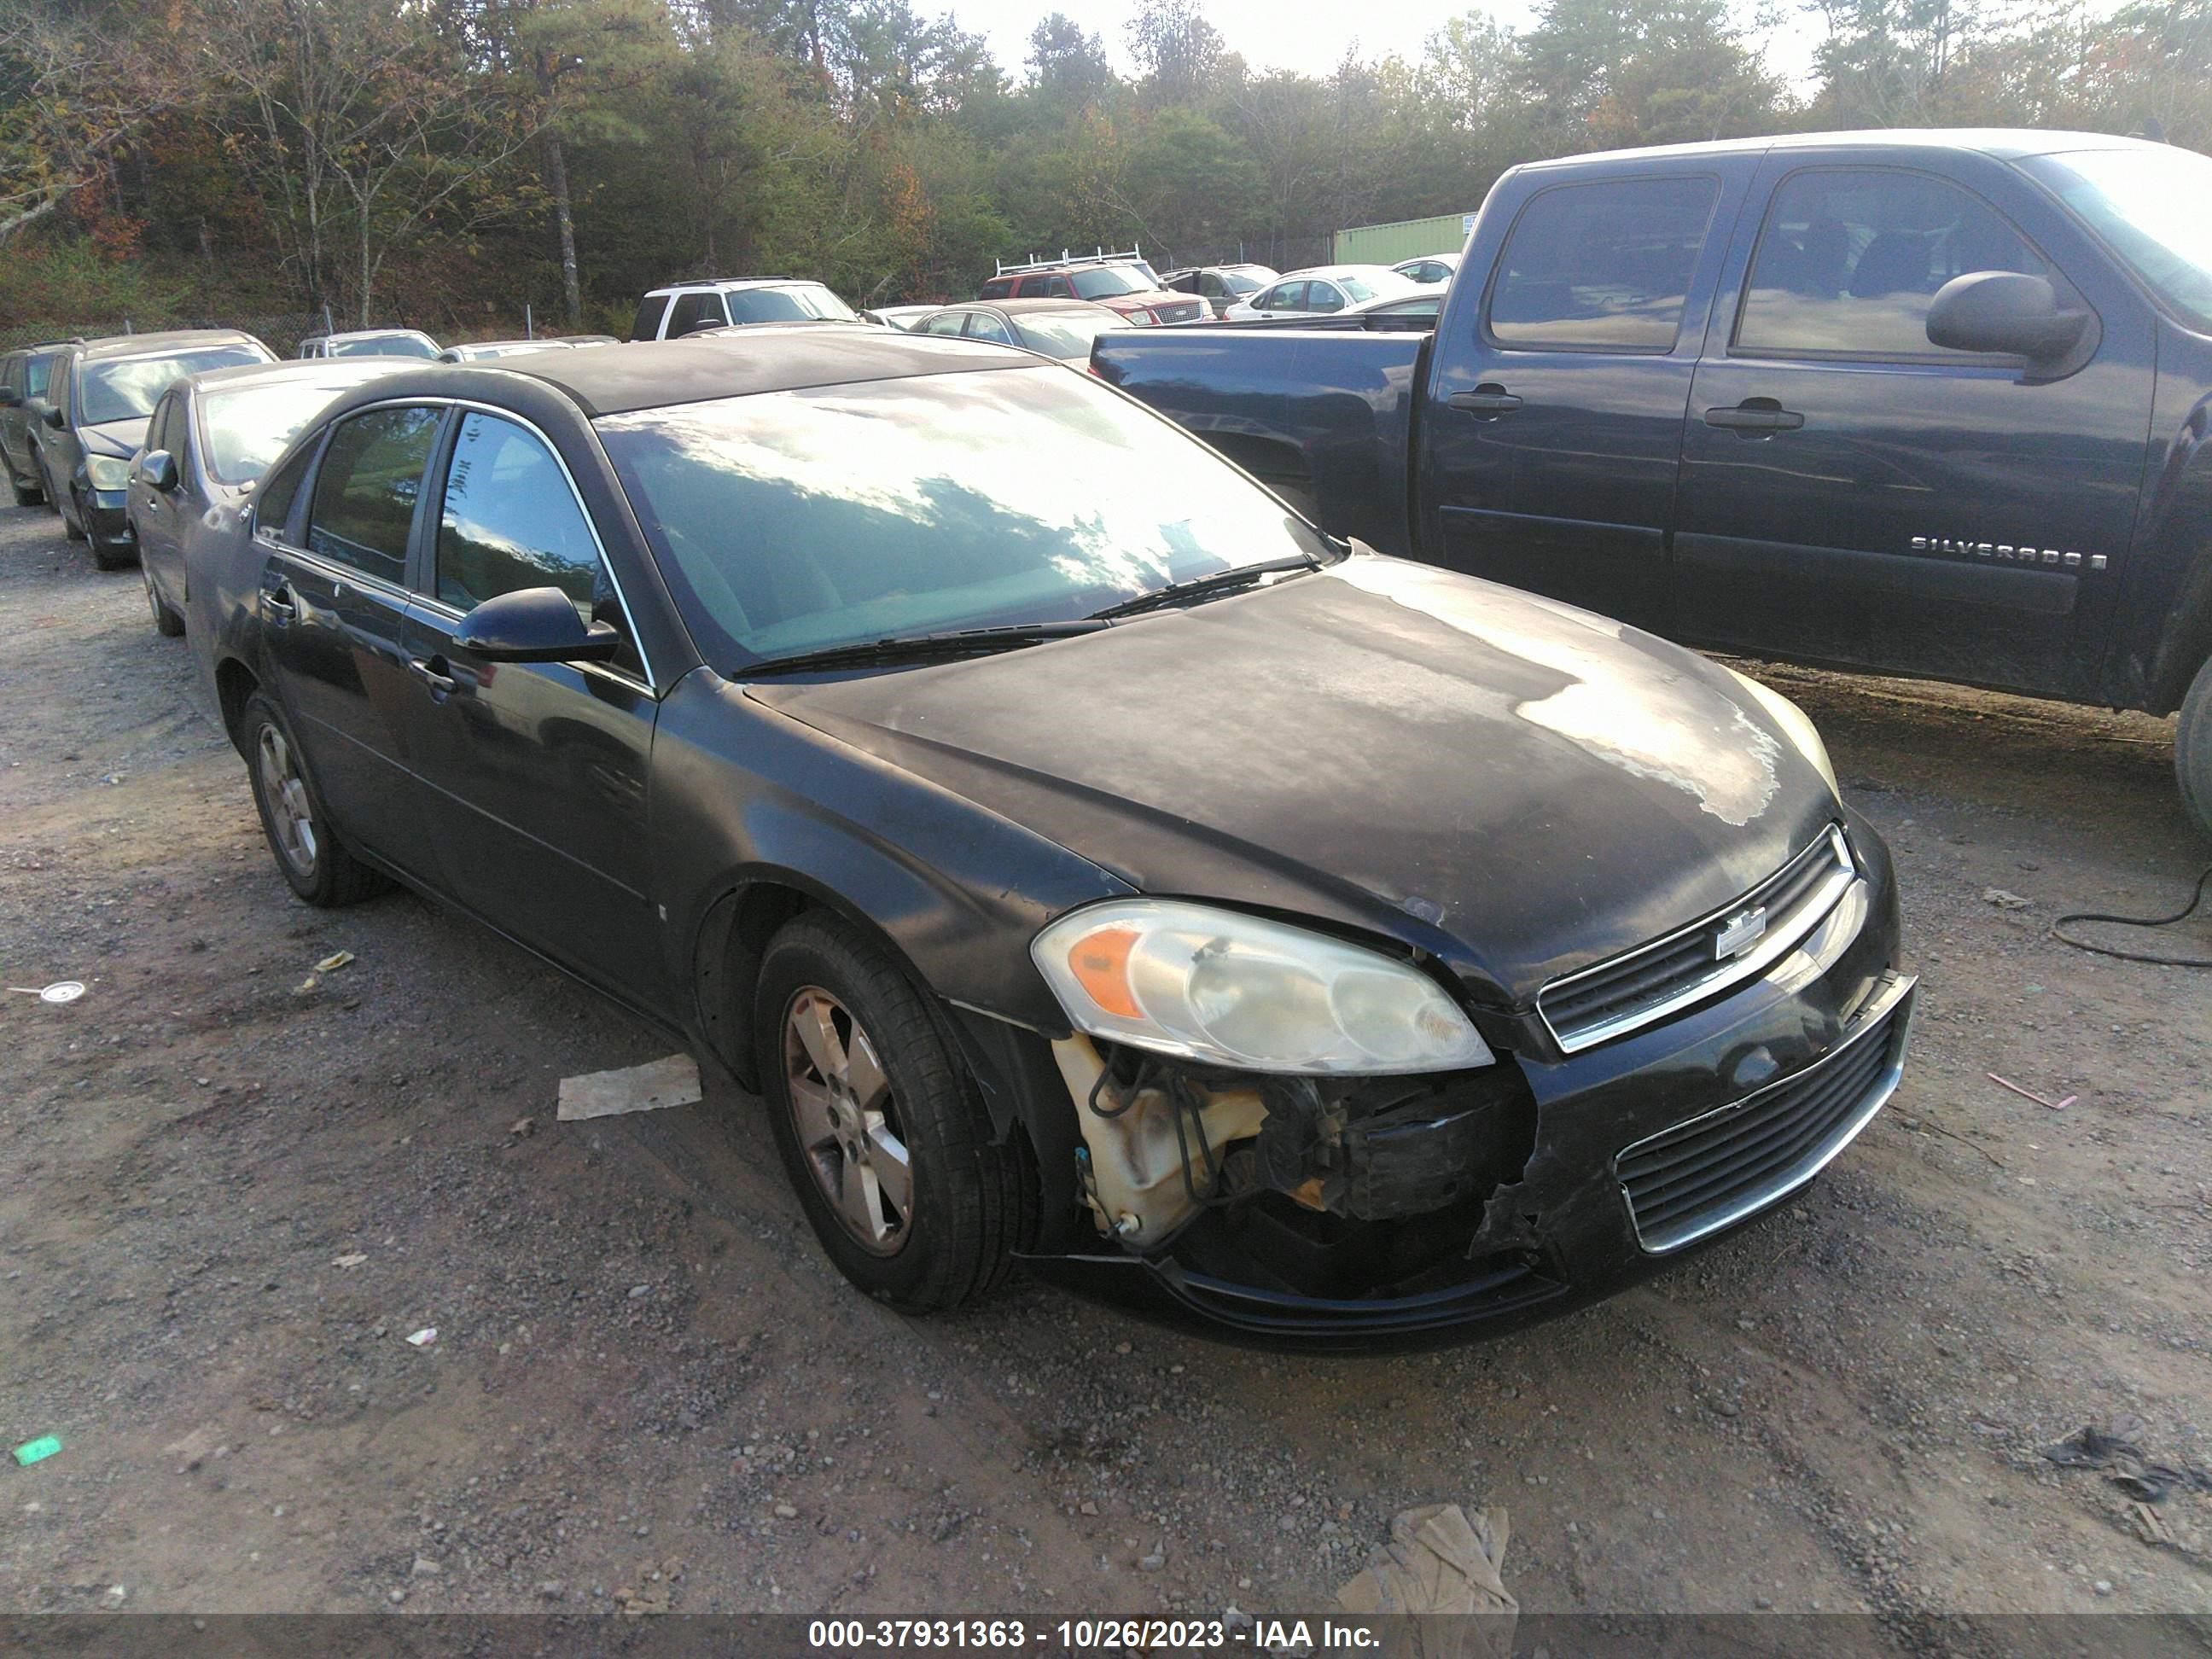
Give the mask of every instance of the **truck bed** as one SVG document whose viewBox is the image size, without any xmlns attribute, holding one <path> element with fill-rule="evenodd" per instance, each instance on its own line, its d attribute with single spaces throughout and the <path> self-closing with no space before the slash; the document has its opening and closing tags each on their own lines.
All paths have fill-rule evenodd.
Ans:
<svg viewBox="0 0 2212 1659">
<path fill-rule="evenodd" d="M 1091 360 L 1095 372 L 1208 441 L 1335 533 L 1356 537 L 1385 552 L 1412 554 L 1409 509 L 1415 403 L 1431 334 L 1425 330 L 1370 329 L 1350 319 L 1346 324 L 1265 322 L 1111 331 L 1097 337 Z"/>
</svg>

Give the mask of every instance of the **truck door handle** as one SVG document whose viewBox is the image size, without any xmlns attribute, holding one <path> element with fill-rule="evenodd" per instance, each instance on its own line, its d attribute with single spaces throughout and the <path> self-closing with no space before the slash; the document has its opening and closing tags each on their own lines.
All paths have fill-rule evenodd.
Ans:
<svg viewBox="0 0 2212 1659">
<path fill-rule="evenodd" d="M 296 616 L 296 606 L 288 585 L 280 581 L 272 586 L 264 589 L 262 596 L 264 604 L 279 623 L 289 622 Z"/>
<path fill-rule="evenodd" d="M 1451 393 L 1446 400 L 1451 409 L 1478 416 L 1494 417 L 1517 410 L 1522 404 L 1522 398 L 1507 392 L 1501 386 L 1486 383 L 1471 391 Z"/>
<path fill-rule="evenodd" d="M 1756 398 L 1747 399 L 1736 406 L 1709 408 L 1704 415 L 1706 425 L 1757 435 L 1800 428 L 1805 424 L 1803 414 L 1783 409 L 1776 399 Z"/>
<path fill-rule="evenodd" d="M 455 691 L 457 682 L 453 678 L 441 671 L 445 662 L 441 656 L 428 659 L 410 659 L 409 672 L 429 688 L 434 695 L 441 696 Z"/>
</svg>

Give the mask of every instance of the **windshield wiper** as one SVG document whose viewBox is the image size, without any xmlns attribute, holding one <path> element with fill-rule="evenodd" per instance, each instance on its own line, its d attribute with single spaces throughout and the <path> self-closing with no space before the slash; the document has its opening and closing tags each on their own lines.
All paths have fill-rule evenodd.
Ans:
<svg viewBox="0 0 2212 1659">
<path fill-rule="evenodd" d="M 1055 622 L 1012 624 L 943 633 L 888 637 L 770 658 L 738 668 L 732 677 L 742 678 L 843 666 L 957 657 L 1097 632 L 1111 624 L 1100 617 Z"/>
<path fill-rule="evenodd" d="M 1321 568 L 1323 562 L 1311 555 L 1301 554 L 1262 561 L 1177 582 L 1119 602 L 1091 614 L 1093 620 L 1109 620 L 1175 605 L 1189 599 L 1229 591 L 1254 584 L 1268 574 Z"/>
</svg>

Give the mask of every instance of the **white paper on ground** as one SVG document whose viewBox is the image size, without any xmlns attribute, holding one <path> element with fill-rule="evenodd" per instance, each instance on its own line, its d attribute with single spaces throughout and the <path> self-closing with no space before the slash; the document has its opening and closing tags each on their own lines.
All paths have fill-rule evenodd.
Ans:
<svg viewBox="0 0 2212 1659">
<path fill-rule="evenodd" d="M 558 1088 L 557 1119 L 573 1121 L 644 1111 L 700 1102 L 703 1098 L 698 1065 L 689 1054 L 678 1054 L 636 1066 L 562 1079 Z"/>
</svg>

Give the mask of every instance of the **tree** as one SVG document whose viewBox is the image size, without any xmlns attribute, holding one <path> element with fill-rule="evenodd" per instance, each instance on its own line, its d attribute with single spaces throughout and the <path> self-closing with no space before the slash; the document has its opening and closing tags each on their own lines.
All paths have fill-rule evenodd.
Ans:
<svg viewBox="0 0 2212 1659">
<path fill-rule="evenodd" d="M 1100 104 L 1119 83 L 1099 35 L 1086 33 L 1067 15 L 1055 11 L 1043 17 L 1030 33 L 1027 63 L 1030 72 L 1030 88 L 1038 102 L 1057 112 L 1070 113 Z"/>
<path fill-rule="evenodd" d="M 1144 0 L 1126 28 L 1127 44 L 1142 76 L 1141 93 L 1147 105 L 1197 105 L 1213 87 L 1224 50 L 1223 38 L 1193 0 Z"/>
<path fill-rule="evenodd" d="M 1552 143 L 1559 148 L 1611 147 L 1711 139 L 1772 129 L 1781 88 L 1759 64 L 1720 0 L 1547 0 L 1535 25 L 1522 40 L 1521 82 L 1540 105 L 1539 114 Z"/>
<path fill-rule="evenodd" d="M 347 310 L 366 325 L 372 319 L 375 287 L 387 258 L 443 212 L 450 228 L 476 222 L 465 196 L 538 137 L 537 123 L 515 109 L 496 79 L 473 73 L 456 42 L 436 33 L 428 14 L 397 9 L 380 0 L 211 0 L 212 33 L 203 49 L 240 100 L 226 118 L 238 155 L 258 185 L 291 254 L 310 308 L 336 307 L 351 287 Z M 349 270 L 337 265 L 338 245 L 349 247 Z"/>
</svg>

